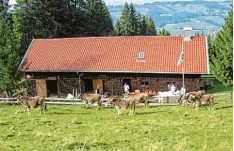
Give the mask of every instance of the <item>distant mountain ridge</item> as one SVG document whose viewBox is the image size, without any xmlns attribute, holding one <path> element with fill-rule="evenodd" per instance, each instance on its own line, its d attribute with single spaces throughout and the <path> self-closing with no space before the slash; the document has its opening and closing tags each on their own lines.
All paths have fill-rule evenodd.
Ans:
<svg viewBox="0 0 234 151">
<path fill-rule="evenodd" d="M 197 1 L 184 1 L 162 2 L 157 2 L 141 4 L 136 4 L 135 6 L 137 11 L 147 16 L 151 16 L 154 20 L 158 28 L 164 28 L 168 30 L 172 35 L 183 35 L 183 27 L 188 26 L 193 27 L 193 34 L 196 32 L 203 32 L 207 34 L 214 34 L 221 28 L 224 23 L 224 18 L 228 15 L 228 11 L 232 10 L 232 6 L 231 8 L 232 1 L 204 1 L 201 0 Z M 121 16 L 122 8 L 123 10 L 123 5 L 114 6 L 110 5 L 108 7 L 114 22 L 115 23 L 117 19 Z"/>
</svg>

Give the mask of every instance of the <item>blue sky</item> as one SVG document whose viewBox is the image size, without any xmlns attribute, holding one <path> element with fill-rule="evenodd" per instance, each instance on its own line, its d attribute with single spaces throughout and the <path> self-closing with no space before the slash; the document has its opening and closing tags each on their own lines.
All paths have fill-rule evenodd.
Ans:
<svg viewBox="0 0 234 151">
<path fill-rule="evenodd" d="M 190 0 L 103 0 L 105 1 L 107 5 L 121 5 L 125 3 L 126 2 L 130 3 L 131 2 L 135 4 L 152 3 L 150 2 L 160 1 L 162 2 L 165 1 L 163 2 L 168 1 L 192 1 Z M 208 1 L 223 1 L 221 0 L 205 0 Z M 10 0 L 10 2 L 11 4 L 15 2 L 15 0 Z"/>
</svg>

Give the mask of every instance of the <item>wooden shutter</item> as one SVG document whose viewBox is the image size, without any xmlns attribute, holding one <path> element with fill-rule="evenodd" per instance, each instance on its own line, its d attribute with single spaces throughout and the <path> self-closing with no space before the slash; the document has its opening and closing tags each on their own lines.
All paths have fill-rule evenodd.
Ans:
<svg viewBox="0 0 234 151">
<path fill-rule="evenodd" d="M 47 97 L 47 89 L 46 80 L 36 80 L 36 86 L 37 92 L 37 96 L 43 96 Z"/>
</svg>

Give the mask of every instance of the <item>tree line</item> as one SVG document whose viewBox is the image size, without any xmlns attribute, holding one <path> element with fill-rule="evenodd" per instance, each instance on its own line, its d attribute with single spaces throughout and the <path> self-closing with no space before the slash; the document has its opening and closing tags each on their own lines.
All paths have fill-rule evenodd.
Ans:
<svg viewBox="0 0 234 151">
<path fill-rule="evenodd" d="M 158 35 L 163 36 L 169 36 L 170 34 L 169 32 L 164 29 L 158 32 L 157 32 L 155 24 L 152 18 L 153 17 L 145 17 L 147 16 L 140 14 L 142 13 L 137 13 L 133 3 L 127 4 L 129 3 L 125 3 L 121 16 L 117 21 L 115 26 L 114 33 L 119 36 L 130 36 L 143 35 L 154 36 Z"/>
</svg>

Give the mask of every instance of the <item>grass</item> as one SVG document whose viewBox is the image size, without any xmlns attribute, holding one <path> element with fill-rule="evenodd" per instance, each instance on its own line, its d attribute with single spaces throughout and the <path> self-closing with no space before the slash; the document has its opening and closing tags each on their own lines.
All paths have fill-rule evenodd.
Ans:
<svg viewBox="0 0 234 151">
<path fill-rule="evenodd" d="M 135 116 L 128 116 L 126 110 L 119 118 L 114 107 L 104 107 L 99 110 L 95 107 L 91 107 L 87 109 L 82 105 L 48 105 L 48 112 L 44 115 L 40 115 L 38 109 L 34 109 L 31 117 L 28 116 L 26 111 L 21 105 L 0 105 L 0 150 L 7 151 L 55 151 L 65 151 L 70 150 L 79 151 L 83 150 L 102 151 L 183 151 L 187 150 L 192 151 L 230 151 L 232 147 L 232 101 L 229 97 L 223 97 L 216 96 L 217 103 L 214 110 L 208 111 L 206 107 L 201 107 L 199 113 L 189 107 L 173 106 L 151 106 L 147 109 L 137 106 Z"/>
</svg>

